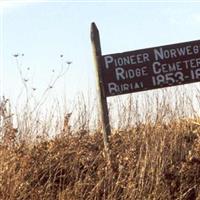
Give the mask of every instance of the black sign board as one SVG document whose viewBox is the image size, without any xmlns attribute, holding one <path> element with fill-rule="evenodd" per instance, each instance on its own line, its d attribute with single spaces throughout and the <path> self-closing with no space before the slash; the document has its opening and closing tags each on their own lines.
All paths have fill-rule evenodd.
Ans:
<svg viewBox="0 0 200 200">
<path fill-rule="evenodd" d="M 120 53 L 115 54 L 103 55 L 101 58 L 101 70 L 105 94 L 106 97 L 117 95 L 148 90 L 153 89 L 166 87 L 179 85 L 183 84 L 192 83 L 200 81 L 200 40 L 196 40 L 198 41 L 194 41 L 169 45 L 139 50 Z"/>
</svg>

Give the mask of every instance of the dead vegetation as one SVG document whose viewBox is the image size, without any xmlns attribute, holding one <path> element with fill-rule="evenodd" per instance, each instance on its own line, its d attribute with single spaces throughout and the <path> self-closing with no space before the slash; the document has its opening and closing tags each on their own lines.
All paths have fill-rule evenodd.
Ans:
<svg viewBox="0 0 200 200">
<path fill-rule="evenodd" d="M 80 124 L 80 129 L 74 130 L 70 123 L 71 113 L 66 114 L 63 118 L 61 128 L 56 131 L 59 133 L 51 137 L 40 135 L 33 140 L 23 139 L 22 129 L 14 127 L 12 120 L 12 115 L 8 105 L 9 101 L 4 98 L 1 105 L 1 112 L 3 123 L 1 124 L 0 155 L 0 199 L 5 200 L 73 200 L 84 199 L 90 200 L 94 199 L 99 200 L 120 200 L 124 199 L 137 200 L 151 199 L 160 200 L 191 200 L 200 199 L 200 119 L 197 117 L 187 118 L 183 117 L 178 118 L 171 112 L 167 104 L 157 104 L 158 115 L 153 120 L 140 121 L 131 126 L 132 120 L 130 113 L 137 112 L 137 102 L 135 103 L 136 107 L 133 107 L 132 100 L 126 112 L 130 112 L 128 116 L 124 116 L 124 125 L 119 129 L 113 130 L 110 138 L 112 167 L 108 167 L 105 155 L 100 124 L 98 129 L 92 131 L 84 124 Z M 86 123 L 88 123 L 83 117 L 87 115 L 83 112 L 80 119 Z M 29 127 L 29 130 L 34 131 L 35 127 Z"/>
</svg>

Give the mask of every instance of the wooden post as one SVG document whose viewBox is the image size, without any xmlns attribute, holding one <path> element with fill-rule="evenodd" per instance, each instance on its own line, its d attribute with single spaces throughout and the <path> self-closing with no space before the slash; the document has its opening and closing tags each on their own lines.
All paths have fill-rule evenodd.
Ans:
<svg viewBox="0 0 200 200">
<path fill-rule="evenodd" d="M 94 22 L 91 25 L 91 39 L 93 50 L 94 59 L 96 68 L 96 72 L 97 86 L 99 97 L 100 109 L 102 122 L 103 128 L 103 132 L 104 146 L 107 152 L 109 152 L 110 147 L 109 146 L 109 137 L 111 133 L 110 127 L 108 110 L 107 101 L 104 90 L 103 79 L 101 71 L 101 55 L 102 57 L 101 49 L 99 32 Z"/>
</svg>

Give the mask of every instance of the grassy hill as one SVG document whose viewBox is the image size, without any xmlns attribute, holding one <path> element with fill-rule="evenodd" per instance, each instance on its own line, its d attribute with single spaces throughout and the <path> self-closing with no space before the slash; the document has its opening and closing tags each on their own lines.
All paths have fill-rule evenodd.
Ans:
<svg viewBox="0 0 200 200">
<path fill-rule="evenodd" d="M 180 199 L 185 200 L 200 199 L 200 125 L 198 119 L 189 119 L 185 120 L 175 120 L 168 123 L 159 122 L 153 123 L 140 123 L 133 128 L 119 131 L 113 131 L 110 141 L 111 153 L 111 166 L 109 166 L 105 156 L 102 135 L 101 131 L 78 133 L 72 135 L 68 134 L 62 135 L 58 135 L 52 138 L 37 137 L 34 142 L 25 140 L 16 140 L 5 143 L 1 142 L 0 151 L 0 199 L 5 200 L 51 200 L 102 199 L 111 200 L 131 199 L 129 200 L 159 199 L 163 200 Z"/>
<path fill-rule="evenodd" d="M 110 139 L 110 162 L 104 148 L 101 122 L 96 116 L 96 104 L 85 102 L 91 102 L 79 97 L 74 110 L 74 117 L 70 113 L 62 117 L 62 109 L 57 107 L 55 103 L 49 115 L 40 115 L 44 103 L 31 107 L 30 100 L 22 106 L 23 110 L 14 112 L 17 122 L 17 127 L 13 122 L 13 117 L 8 99 L 3 98 L 0 103 L 1 128 L 0 133 L 0 200 L 125 200 L 200 200 L 200 119 L 196 111 L 199 107 L 199 89 L 195 96 L 192 90 L 188 90 L 188 95 L 170 89 L 171 93 L 162 92 L 160 96 L 151 96 L 147 94 L 139 96 L 135 95 L 124 101 L 120 99 L 112 99 L 118 104 L 114 106 L 109 101 L 110 117 L 112 132 Z M 93 128 L 88 125 L 96 118 Z M 55 111 L 61 112 L 61 116 L 57 115 Z M 52 117 L 59 116 L 55 121 Z"/>
</svg>

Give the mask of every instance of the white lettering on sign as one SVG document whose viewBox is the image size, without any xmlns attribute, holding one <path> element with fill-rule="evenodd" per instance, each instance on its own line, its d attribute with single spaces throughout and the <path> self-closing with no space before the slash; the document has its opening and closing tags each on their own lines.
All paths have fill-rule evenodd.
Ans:
<svg viewBox="0 0 200 200">
<path fill-rule="evenodd" d="M 153 70 L 154 74 L 166 73 L 171 72 L 181 71 L 182 69 L 181 63 L 179 60 L 178 62 L 166 64 L 162 64 L 159 62 L 154 62 L 152 65 Z"/>
<path fill-rule="evenodd" d="M 111 56 L 106 56 L 104 57 L 105 63 L 106 66 L 105 66 L 107 70 L 109 68 L 109 64 L 113 63 L 113 57 Z"/>
<path fill-rule="evenodd" d="M 126 70 L 124 68 L 120 67 L 115 68 L 116 79 L 119 80 L 131 79 L 143 76 L 147 76 L 148 75 L 147 72 L 147 67 L 145 66 L 141 68 L 130 69 Z"/>
<path fill-rule="evenodd" d="M 187 79 L 182 72 L 178 72 L 174 73 L 169 73 L 163 74 L 159 74 L 156 76 L 152 76 L 153 87 L 154 86 L 163 86 L 164 84 L 168 84 L 169 86 L 174 84 L 177 83 L 179 84 L 183 82 Z"/>
<path fill-rule="evenodd" d="M 194 81 L 195 79 L 200 80 L 200 68 L 195 69 L 191 70 L 191 76 Z"/>
<path fill-rule="evenodd" d="M 125 56 L 114 58 L 113 56 L 109 55 L 104 57 L 105 64 L 105 68 L 108 69 L 109 69 L 109 66 L 114 64 L 115 67 L 120 67 L 128 65 L 133 65 L 140 64 L 150 61 L 149 56 L 149 54 L 147 53 L 142 53 L 144 54 L 139 54 L 127 56 Z"/>
<path fill-rule="evenodd" d="M 195 68 L 200 67 L 200 58 L 196 58 L 198 59 L 192 59 L 183 61 L 183 62 L 186 66 L 186 69 L 189 69 L 191 66 L 191 68 Z"/>
<path fill-rule="evenodd" d="M 132 92 L 136 92 L 146 90 L 171 86 L 196 82 L 200 80 L 200 41 L 196 41 L 176 44 L 144 49 L 143 50 L 139 50 L 107 55 L 102 56 L 102 70 L 104 81 L 106 85 L 105 90 L 106 96 L 111 96 L 119 94 L 124 94 Z"/>
<path fill-rule="evenodd" d="M 192 59 L 188 60 L 173 62 L 175 63 L 171 63 L 165 64 L 167 63 L 162 64 L 159 62 L 154 62 L 152 65 L 153 72 L 154 74 L 152 77 L 153 86 L 162 86 L 168 84 L 168 85 L 179 84 L 183 83 L 191 78 L 192 80 L 196 80 L 196 81 L 200 80 L 200 58 L 195 58 L 197 59 Z M 185 74 L 183 73 L 185 69 L 190 69 L 189 74 Z"/>
<path fill-rule="evenodd" d="M 135 82 L 131 83 L 117 84 L 113 82 L 109 82 L 111 83 L 108 83 L 108 89 L 110 94 L 114 94 L 118 93 L 129 92 L 129 91 L 138 89 L 143 88 L 143 82 Z"/>
<path fill-rule="evenodd" d="M 161 60 L 172 58 L 177 58 L 183 56 L 188 56 L 194 54 L 199 54 L 200 52 L 200 46 L 195 45 L 193 46 L 189 45 L 184 47 L 179 48 L 165 49 L 164 50 L 161 46 L 158 50 L 156 47 L 154 50 L 154 54 L 155 58 L 156 61 Z"/>
</svg>

